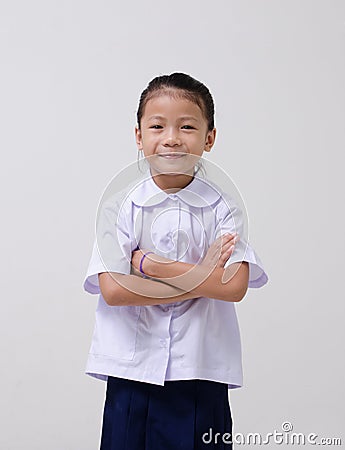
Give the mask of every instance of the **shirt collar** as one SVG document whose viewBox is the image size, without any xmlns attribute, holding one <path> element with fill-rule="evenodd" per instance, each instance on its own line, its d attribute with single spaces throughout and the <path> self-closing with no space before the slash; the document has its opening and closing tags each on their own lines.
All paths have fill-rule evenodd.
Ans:
<svg viewBox="0 0 345 450">
<path fill-rule="evenodd" d="M 206 207 L 211 205 L 217 201 L 222 195 L 220 189 L 215 185 L 205 178 L 201 178 L 198 174 L 195 174 L 193 180 L 184 188 L 173 194 L 168 194 L 157 186 L 152 177 L 150 169 L 149 167 L 140 179 L 138 183 L 135 184 L 128 196 L 137 206 L 146 207 L 157 205 L 168 199 L 175 199 L 177 198 L 188 205 L 196 207 Z"/>
</svg>

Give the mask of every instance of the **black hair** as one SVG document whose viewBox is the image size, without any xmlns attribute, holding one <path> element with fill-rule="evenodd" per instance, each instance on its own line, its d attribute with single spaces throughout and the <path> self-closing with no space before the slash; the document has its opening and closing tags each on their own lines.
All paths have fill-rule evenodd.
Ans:
<svg viewBox="0 0 345 450">
<path fill-rule="evenodd" d="M 152 98 L 165 91 L 170 95 L 187 99 L 198 105 L 202 111 L 208 125 L 208 132 L 214 129 L 214 102 L 209 90 L 203 83 L 184 73 L 171 73 L 173 74 L 159 76 L 151 80 L 146 88 L 141 95 L 137 112 L 137 122 L 139 130 L 141 121 L 146 103 Z"/>
</svg>

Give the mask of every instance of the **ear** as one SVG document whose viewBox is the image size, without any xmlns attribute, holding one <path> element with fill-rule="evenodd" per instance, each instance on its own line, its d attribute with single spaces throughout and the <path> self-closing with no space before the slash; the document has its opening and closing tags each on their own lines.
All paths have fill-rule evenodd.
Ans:
<svg viewBox="0 0 345 450">
<path fill-rule="evenodd" d="M 140 130 L 136 125 L 135 129 L 136 145 L 137 143 L 138 150 L 142 150 L 143 146 L 142 141 L 142 135 Z"/>
<path fill-rule="evenodd" d="M 214 144 L 216 136 L 216 128 L 213 128 L 213 130 L 207 132 L 204 150 L 208 152 L 210 151 Z"/>
</svg>

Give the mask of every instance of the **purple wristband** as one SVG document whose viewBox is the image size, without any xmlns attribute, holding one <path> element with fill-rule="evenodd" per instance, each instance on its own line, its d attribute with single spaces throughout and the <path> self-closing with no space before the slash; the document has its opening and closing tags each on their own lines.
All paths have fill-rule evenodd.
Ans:
<svg viewBox="0 0 345 450">
<path fill-rule="evenodd" d="M 141 259 L 139 268 L 141 273 L 144 275 L 146 274 L 143 271 L 142 267 L 144 259 L 147 255 L 151 253 L 152 254 L 155 252 L 150 251 L 146 253 L 142 256 L 142 258 Z"/>
</svg>

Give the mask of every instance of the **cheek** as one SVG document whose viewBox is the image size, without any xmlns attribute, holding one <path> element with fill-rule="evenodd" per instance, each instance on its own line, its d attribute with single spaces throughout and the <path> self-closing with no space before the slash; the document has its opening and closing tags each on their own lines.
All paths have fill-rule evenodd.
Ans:
<svg viewBox="0 0 345 450">
<path fill-rule="evenodd" d="M 142 136 L 142 140 L 144 143 L 148 143 L 155 142 L 157 139 L 157 135 L 156 135 L 153 133 L 147 133 L 149 134 L 145 134 Z"/>
<path fill-rule="evenodd" d="M 149 145 L 150 145 L 151 140 L 149 136 L 144 135 L 141 140 L 141 143 L 144 148 L 148 146 Z"/>
<path fill-rule="evenodd" d="M 197 148 L 203 149 L 206 142 L 206 140 L 204 140 L 202 136 L 194 136 L 190 141 L 191 145 L 192 145 Z"/>
<path fill-rule="evenodd" d="M 148 139 L 143 142 L 143 148 L 150 152 L 151 150 L 155 148 L 157 144 L 156 140 L 151 138 L 152 139 Z"/>
</svg>

